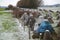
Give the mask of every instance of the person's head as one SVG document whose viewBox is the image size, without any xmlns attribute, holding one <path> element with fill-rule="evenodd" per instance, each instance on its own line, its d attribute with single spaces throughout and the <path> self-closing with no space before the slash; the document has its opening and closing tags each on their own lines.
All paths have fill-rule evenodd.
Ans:
<svg viewBox="0 0 60 40">
<path fill-rule="evenodd" d="M 42 21 L 40 22 L 47 21 L 49 20 L 46 18 L 43 17 L 45 16 L 39 16 L 39 19 Z"/>
<path fill-rule="evenodd" d="M 50 35 L 50 31 L 49 30 L 45 30 L 44 37 L 49 37 Z"/>
<path fill-rule="evenodd" d="M 46 40 L 52 40 L 52 38 L 51 34 L 49 30 L 46 30 L 44 34 L 44 35 L 43 39 Z"/>
<path fill-rule="evenodd" d="M 40 24 L 37 25 L 40 26 Z"/>
<path fill-rule="evenodd" d="M 24 14 L 27 15 L 26 11 Z"/>
<path fill-rule="evenodd" d="M 48 18 L 47 13 L 45 16 L 44 14 L 44 19 L 47 19 Z"/>
<path fill-rule="evenodd" d="M 55 23 L 54 22 L 51 17 L 48 17 L 48 21 L 51 23 Z"/>
<path fill-rule="evenodd" d="M 44 16 L 39 16 L 39 19 L 44 19 Z"/>
<path fill-rule="evenodd" d="M 44 21 L 48 21 L 48 19 L 44 19 Z"/>
<path fill-rule="evenodd" d="M 33 15 L 34 14 L 30 13 L 30 17 L 33 17 Z"/>
</svg>

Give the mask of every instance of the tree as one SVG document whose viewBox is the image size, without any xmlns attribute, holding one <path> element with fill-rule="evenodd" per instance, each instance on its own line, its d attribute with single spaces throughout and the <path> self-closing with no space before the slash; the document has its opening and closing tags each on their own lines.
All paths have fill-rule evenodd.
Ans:
<svg viewBox="0 0 60 40">
<path fill-rule="evenodd" d="M 8 7 L 8 9 L 13 9 L 13 5 L 9 4 Z"/>
<path fill-rule="evenodd" d="M 9 11 L 10 10 L 17 10 L 17 7 L 14 6 L 10 4 L 8 6 Z"/>
<path fill-rule="evenodd" d="M 26 8 L 37 8 L 39 5 L 40 7 L 43 2 L 42 0 L 21 0 L 17 2 L 17 7 Z"/>
</svg>

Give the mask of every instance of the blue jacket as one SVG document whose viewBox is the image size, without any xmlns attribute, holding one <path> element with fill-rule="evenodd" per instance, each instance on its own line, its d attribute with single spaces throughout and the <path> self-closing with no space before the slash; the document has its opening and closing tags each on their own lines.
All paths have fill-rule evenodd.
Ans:
<svg viewBox="0 0 60 40">
<path fill-rule="evenodd" d="M 46 31 L 44 30 L 49 30 L 51 32 L 55 31 L 54 30 L 50 23 L 47 21 L 43 21 L 40 25 L 36 31 L 38 33 L 44 33 Z"/>
</svg>

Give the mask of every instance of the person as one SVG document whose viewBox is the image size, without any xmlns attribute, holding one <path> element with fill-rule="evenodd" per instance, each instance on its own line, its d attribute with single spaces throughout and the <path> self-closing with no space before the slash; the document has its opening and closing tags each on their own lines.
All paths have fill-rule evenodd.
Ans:
<svg viewBox="0 0 60 40">
<path fill-rule="evenodd" d="M 38 20 L 37 23 L 39 24 L 44 20 L 44 16 L 40 15 L 42 16 L 38 16 L 40 17 L 36 20 Z"/>
<path fill-rule="evenodd" d="M 50 17 L 48 17 L 48 20 L 50 23 L 54 23 L 53 19 Z"/>
<path fill-rule="evenodd" d="M 46 30 L 44 34 L 43 40 L 53 40 L 53 39 L 49 30 Z"/>
<path fill-rule="evenodd" d="M 27 25 L 31 25 L 28 27 L 32 29 L 30 30 L 33 31 L 34 30 L 34 26 L 36 21 L 32 14 L 31 13 L 29 19 L 28 17 Z"/>
<path fill-rule="evenodd" d="M 60 19 L 59 21 L 56 27 L 60 27 Z"/>
<path fill-rule="evenodd" d="M 58 40 L 60 40 L 60 22 L 59 22 L 56 27 L 57 27 L 57 32 Z"/>
<path fill-rule="evenodd" d="M 57 20 L 59 20 L 60 18 L 60 14 L 57 15 Z"/>
<path fill-rule="evenodd" d="M 38 29 L 34 31 L 37 33 L 43 34 L 42 35 L 41 39 L 42 37 L 43 39 L 43 37 L 45 30 L 48 30 L 52 33 L 50 34 L 55 33 L 55 31 L 52 26 L 48 20 L 49 19 L 44 19 L 44 21 L 42 21 L 38 28 L 36 28 Z"/>
<path fill-rule="evenodd" d="M 27 13 L 25 12 L 20 19 L 24 22 L 24 26 L 25 26 L 28 20 L 28 16 L 29 17 Z"/>
</svg>

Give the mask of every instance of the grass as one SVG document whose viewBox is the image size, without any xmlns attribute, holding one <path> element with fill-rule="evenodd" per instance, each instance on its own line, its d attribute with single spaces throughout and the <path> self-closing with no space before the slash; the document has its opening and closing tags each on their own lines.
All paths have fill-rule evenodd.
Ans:
<svg viewBox="0 0 60 40">
<path fill-rule="evenodd" d="M 0 12 L 1 11 L 5 10 L 5 8 L 0 8 Z"/>
<path fill-rule="evenodd" d="M 17 24 L 16 23 L 12 17 L 11 13 L 4 12 L 0 12 L 0 25 L 1 23 L 0 27 L 1 25 L 2 27 L 0 31 L 1 32 L 2 31 L 3 32 L 7 30 L 9 32 L 14 32 L 18 29 L 16 29 Z"/>
</svg>

